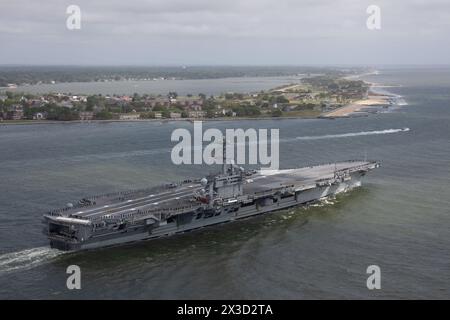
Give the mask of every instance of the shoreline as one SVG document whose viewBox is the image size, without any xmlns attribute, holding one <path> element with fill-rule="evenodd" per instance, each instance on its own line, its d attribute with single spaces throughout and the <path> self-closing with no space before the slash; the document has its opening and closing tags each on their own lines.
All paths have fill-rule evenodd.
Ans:
<svg viewBox="0 0 450 320">
<path fill-rule="evenodd" d="M 387 109 L 399 103 L 395 100 L 403 97 L 389 92 L 377 92 L 375 88 L 379 88 L 400 87 L 391 85 L 390 86 L 362 80 L 369 85 L 368 91 L 366 99 L 361 99 L 345 105 L 337 109 L 326 112 L 319 116 L 319 118 L 325 119 L 348 118 L 366 116 L 370 114 L 375 114 L 380 113 L 380 110 Z M 367 75 L 379 74 L 377 70 L 373 72 L 359 75 L 354 77 L 357 78 Z"/>
<path fill-rule="evenodd" d="M 394 95 L 380 94 L 376 95 L 370 95 L 367 99 L 363 99 L 355 101 L 346 105 L 321 115 L 320 117 L 325 118 L 331 118 L 354 117 L 360 115 L 364 115 L 367 113 L 378 113 L 372 110 L 387 108 L 395 104 L 391 100 L 396 97 Z"/>
<path fill-rule="evenodd" d="M 232 117 L 204 118 L 171 118 L 122 120 L 118 119 L 100 120 L 71 120 L 67 121 L 49 120 L 6 120 L 0 121 L 0 126 L 17 125 L 31 125 L 54 124 L 90 124 L 107 123 L 150 122 L 148 123 L 157 122 L 163 123 L 177 121 L 185 121 L 189 122 L 200 121 L 204 122 L 219 121 L 272 120 L 284 120 L 303 119 L 307 120 L 314 119 L 326 119 L 330 120 L 338 118 L 345 118 L 365 116 L 378 113 L 381 109 L 386 109 L 396 104 L 393 100 L 402 97 L 391 93 L 378 93 L 373 89 L 379 87 L 392 87 L 386 86 L 376 83 L 364 81 L 369 85 L 368 94 L 367 98 L 352 102 L 333 110 L 313 116 L 286 116 L 274 117 L 270 116 L 256 117 Z M 372 72 L 342 77 L 345 79 L 350 78 L 357 79 L 366 75 L 378 74 L 377 70 Z M 278 90 L 283 92 L 289 88 L 299 85 L 291 83 L 271 90 L 276 91 Z"/>
<path fill-rule="evenodd" d="M 34 125 L 57 124 L 81 124 L 114 123 L 133 123 L 158 122 L 162 123 L 173 122 L 190 122 L 199 121 L 206 122 L 221 121 L 225 121 L 266 120 L 288 120 L 301 119 L 303 120 L 320 119 L 321 116 L 312 116 L 310 117 L 253 117 L 219 118 L 187 118 L 165 119 L 147 119 L 125 120 L 72 120 L 68 121 L 46 120 L 34 120 L 8 121 L 8 120 L 0 122 L 0 126 L 17 125 Z"/>
</svg>

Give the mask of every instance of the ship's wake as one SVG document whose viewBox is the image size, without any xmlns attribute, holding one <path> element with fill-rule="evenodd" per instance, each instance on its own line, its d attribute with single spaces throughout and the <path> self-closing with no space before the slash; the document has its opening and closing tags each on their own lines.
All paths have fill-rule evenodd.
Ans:
<svg viewBox="0 0 450 320">
<path fill-rule="evenodd" d="M 396 101 L 395 105 L 400 106 L 402 106 L 409 105 L 407 101 L 406 103 L 406 100 L 401 97 L 398 97 Z"/>
<path fill-rule="evenodd" d="M 381 135 L 386 134 L 390 134 L 403 132 L 407 132 L 411 129 L 407 128 L 402 128 L 400 129 L 388 129 L 384 130 L 366 131 L 338 134 L 329 135 L 313 136 L 302 136 L 291 139 L 294 140 L 319 140 L 324 139 L 343 138 L 360 136 Z"/>
<path fill-rule="evenodd" d="M 0 255 L 0 274 L 12 271 L 21 270 L 26 270 L 51 261 L 51 260 L 64 253 L 65 252 L 61 251 L 47 247 L 36 247 L 38 248 L 33 248 L 15 252 L 7 253 Z"/>
</svg>

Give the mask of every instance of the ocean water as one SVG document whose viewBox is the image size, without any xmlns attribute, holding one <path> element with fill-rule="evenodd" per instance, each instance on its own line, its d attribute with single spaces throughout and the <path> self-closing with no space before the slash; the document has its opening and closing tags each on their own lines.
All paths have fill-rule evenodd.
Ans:
<svg viewBox="0 0 450 320">
<path fill-rule="evenodd" d="M 200 177 L 212 168 L 201 166 L 175 166 L 170 163 L 170 134 L 176 127 L 193 128 L 189 122 L 144 123 L 54 124 L 50 125 L 0 126 L 0 298 L 51 299 L 173 299 L 182 298 L 219 299 L 279 299 L 346 298 L 367 299 L 450 298 L 450 69 L 397 69 L 381 69 L 380 75 L 367 76 L 367 80 L 391 86 L 383 89 L 402 96 L 408 104 L 395 107 L 388 112 L 361 118 L 326 120 L 277 120 L 214 122 L 204 123 L 204 128 L 280 128 L 280 165 L 285 168 L 363 157 L 380 160 L 383 166 L 366 176 L 361 188 L 310 207 L 286 210 L 178 236 L 117 247 L 77 253 L 64 253 L 48 248 L 46 238 L 41 233 L 41 217 L 46 211 L 87 195 L 147 186 L 188 177 Z M 81 290 L 68 290 L 66 268 L 73 263 L 81 267 Z M 366 269 L 369 265 L 378 265 L 381 270 L 381 290 L 368 290 Z"/>
</svg>

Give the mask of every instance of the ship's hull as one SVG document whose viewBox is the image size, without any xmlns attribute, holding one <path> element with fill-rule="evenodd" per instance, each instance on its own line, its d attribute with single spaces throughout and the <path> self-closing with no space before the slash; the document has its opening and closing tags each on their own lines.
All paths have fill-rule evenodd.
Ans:
<svg viewBox="0 0 450 320">
<path fill-rule="evenodd" d="M 131 242 L 154 239 L 194 230 L 209 226 L 225 223 L 254 216 L 288 208 L 307 204 L 348 191 L 356 187 L 361 186 L 361 179 L 365 172 L 356 171 L 351 174 L 349 179 L 345 181 L 337 181 L 330 185 L 319 186 L 298 192 L 292 195 L 268 201 L 241 206 L 233 210 L 226 211 L 224 207 L 222 210 L 211 215 L 198 218 L 198 214 L 194 212 L 185 214 L 182 220 L 178 219 L 161 223 L 156 228 L 149 228 L 145 225 L 134 228 L 128 228 L 120 232 L 115 231 L 108 234 L 103 234 L 84 241 L 71 243 L 70 241 L 51 239 L 49 244 L 54 248 L 73 251 L 99 248 L 101 247 L 114 246 Z"/>
</svg>

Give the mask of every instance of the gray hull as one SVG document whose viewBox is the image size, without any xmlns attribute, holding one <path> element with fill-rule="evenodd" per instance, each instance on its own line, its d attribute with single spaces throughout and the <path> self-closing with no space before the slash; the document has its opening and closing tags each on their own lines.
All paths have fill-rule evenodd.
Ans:
<svg viewBox="0 0 450 320">
<path fill-rule="evenodd" d="M 305 181 L 290 192 L 282 193 L 276 190 L 272 190 L 254 201 L 237 201 L 228 205 L 217 206 L 212 209 L 200 207 L 158 221 L 151 219 L 143 220 L 143 223 L 136 224 L 130 223 L 121 230 L 110 229 L 99 232 L 91 232 L 90 236 L 86 235 L 86 239 L 72 238 L 74 239 L 60 238 L 54 235 L 49 237 L 51 246 L 63 250 L 80 250 L 119 245 L 120 244 L 163 237 L 185 232 L 213 225 L 225 223 L 253 216 L 288 208 L 303 205 L 350 190 L 361 185 L 361 181 L 367 170 L 355 170 L 344 177 L 315 181 L 313 186 L 310 181 Z M 275 178 L 260 175 L 255 178 L 267 179 L 271 180 Z M 176 189 L 173 193 L 182 194 L 183 190 Z M 247 188 L 254 194 L 258 194 L 258 191 Z M 244 196 L 246 190 L 244 186 Z M 161 197 L 157 199 L 166 199 Z"/>
</svg>

